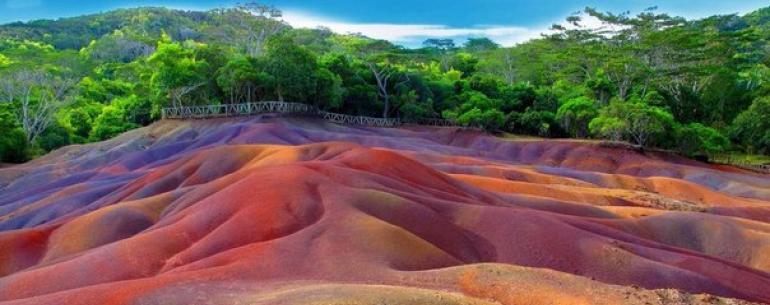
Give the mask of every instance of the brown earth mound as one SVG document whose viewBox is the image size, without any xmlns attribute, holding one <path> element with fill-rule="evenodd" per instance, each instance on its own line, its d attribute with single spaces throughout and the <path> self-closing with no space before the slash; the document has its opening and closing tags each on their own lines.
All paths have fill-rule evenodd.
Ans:
<svg viewBox="0 0 770 305">
<path fill-rule="evenodd" d="M 576 141 L 504 141 L 480 133 L 447 128 L 421 128 L 381 129 L 344 127 L 311 120 L 260 117 L 252 119 L 160 122 L 104 143 L 67 147 L 28 164 L 0 169 L 0 304 L 740 304 L 770 302 L 770 177 L 733 168 L 717 167 L 661 153 L 649 153 Z"/>
</svg>

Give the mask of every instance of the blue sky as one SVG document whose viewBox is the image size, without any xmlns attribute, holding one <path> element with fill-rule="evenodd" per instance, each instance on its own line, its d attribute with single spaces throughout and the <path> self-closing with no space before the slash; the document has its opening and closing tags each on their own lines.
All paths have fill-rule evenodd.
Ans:
<svg viewBox="0 0 770 305">
<path fill-rule="evenodd" d="M 426 37 L 448 37 L 460 39 L 471 36 L 488 36 L 505 45 L 510 45 L 537 36 L 552 24 L 558 22 L 571 13 L 587 6 L 595 7 L 607 11 L 620 12 L 628 10 L 636 12 L 651 6 L 658 6 L 661 11 L 692 18 L 718 14 L 744 13 L 770 4 L 767 0 L 623 0 L 475 0 L 471 1 L 367 0 L 267 0 L 261 2 L 274 5 L 284 10 L 286 20 L 294 26 L 305 27 L 326 26 L 338 32 L 357 32 L 407 45 L 414 45 Z M 208 0 L 190 1 L 157 0 L 147 1 L 138 0 L 86 1 L 61 0 L 0 0 L 0 23 L 43 18 L 54 18 L 100 12 L 121 7 L 152 6 L 164 6 L 187 9 L 206 9 L 231 5 L 237 1 Z"/>
</svg>

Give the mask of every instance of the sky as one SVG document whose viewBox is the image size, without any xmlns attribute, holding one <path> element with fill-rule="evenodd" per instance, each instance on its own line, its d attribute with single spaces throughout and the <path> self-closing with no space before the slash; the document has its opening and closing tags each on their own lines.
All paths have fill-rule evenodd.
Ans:
<svg viewBox="0 0 770 305">
<path fill-rule="evenodd" d="M 324 26 L 340 33 L 356 32 L 375 38 L 384 39 L 407 46 L 418 46 L 427 37 L 454 38 L 459 44 L 468 37 L 488 37 L 503 45 L 508 46 L 537 37 L 555 23 L 559 23 L 570 14 L 587 6 L 617 13 L 627 11 L 634 13 L 655 5 L 659 11 L 689 18 L 696 18 L 719 14 L 746 13 L 770 4 L 768 0 L 594 0 L 476 0 L 470 1 L 406 0 L 265 0 L 260 2 L 273 5 L 284 11 L 284 19 L 295 27 L 311 27 Z M 145 6 L 161 6 L 192 10 L 204 10 L 212 8 L 232 6 L 239 1 L 206 0 L 190 1 L 166 0 L 137 0 L 85 1 L 63 0 L 0 0 L 0 23 L 46 18 L 52 19 L 106 11 L 117 8 Z"/>
</svg>

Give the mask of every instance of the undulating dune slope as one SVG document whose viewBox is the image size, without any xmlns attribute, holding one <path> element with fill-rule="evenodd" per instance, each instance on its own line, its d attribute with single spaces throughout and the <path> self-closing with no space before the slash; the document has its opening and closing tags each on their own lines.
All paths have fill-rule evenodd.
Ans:
<svg viewBox="0 0 770 305">
<path fill-rule="evenodd" d="M 446 128 L 411 127 L 387 129 L 345 127 L 315 120 L 265 116 L 245 119 L 160 122 L 102 143 L 68 147 L 24 165 L 0 169 L 0 304 L 729 304 L 770 303 L 770 176 L 727 167 L 710 165 L 660 153 L 648 153 L 578 141 L 503 140 L 477 132 Z"/>
</svg>

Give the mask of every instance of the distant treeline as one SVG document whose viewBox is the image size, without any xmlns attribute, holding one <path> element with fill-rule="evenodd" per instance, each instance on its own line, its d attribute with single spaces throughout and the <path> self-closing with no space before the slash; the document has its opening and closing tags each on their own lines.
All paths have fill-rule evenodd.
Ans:
<svg viewBox="0 0 770 305">
<path fill-rule="evenodd" d="M 281 20 L 281 10 L 251 2 L 231 8 L 194 12 L 155 8 L 126 9 L 81 17 L 0 25 L 0 159 L 5 162 L 20 162 L 65 145 L 103 140 L 159 119 L 160 109 L 172 105 L 226 104 L 272 100 L 307 103 L 328 111 L 348 114 L 409 119 L 444 118 L 489 130 L 550 137 L 596 138 L 627 141 L 641 146 L 674 149 L 691 156 L 705 157 L 726 152 L 770 153 L 770 7 L 743 16 L 725 15 L 690 21 L 648 9 L 637 15 L 603 13 L 589 8 L 558 25 L 541 38 L 504 49 L 485 37 L 473 38 L 459 44 L 449 39 L 427 39 L 421 49 L 406 49 L 384 41 L 353 34 L 341 35 L 326 29 L 294 29 Z M 604 26 L 597 28 L 582 26 L 585 18 L 599 18 Z"/>
</svg>

